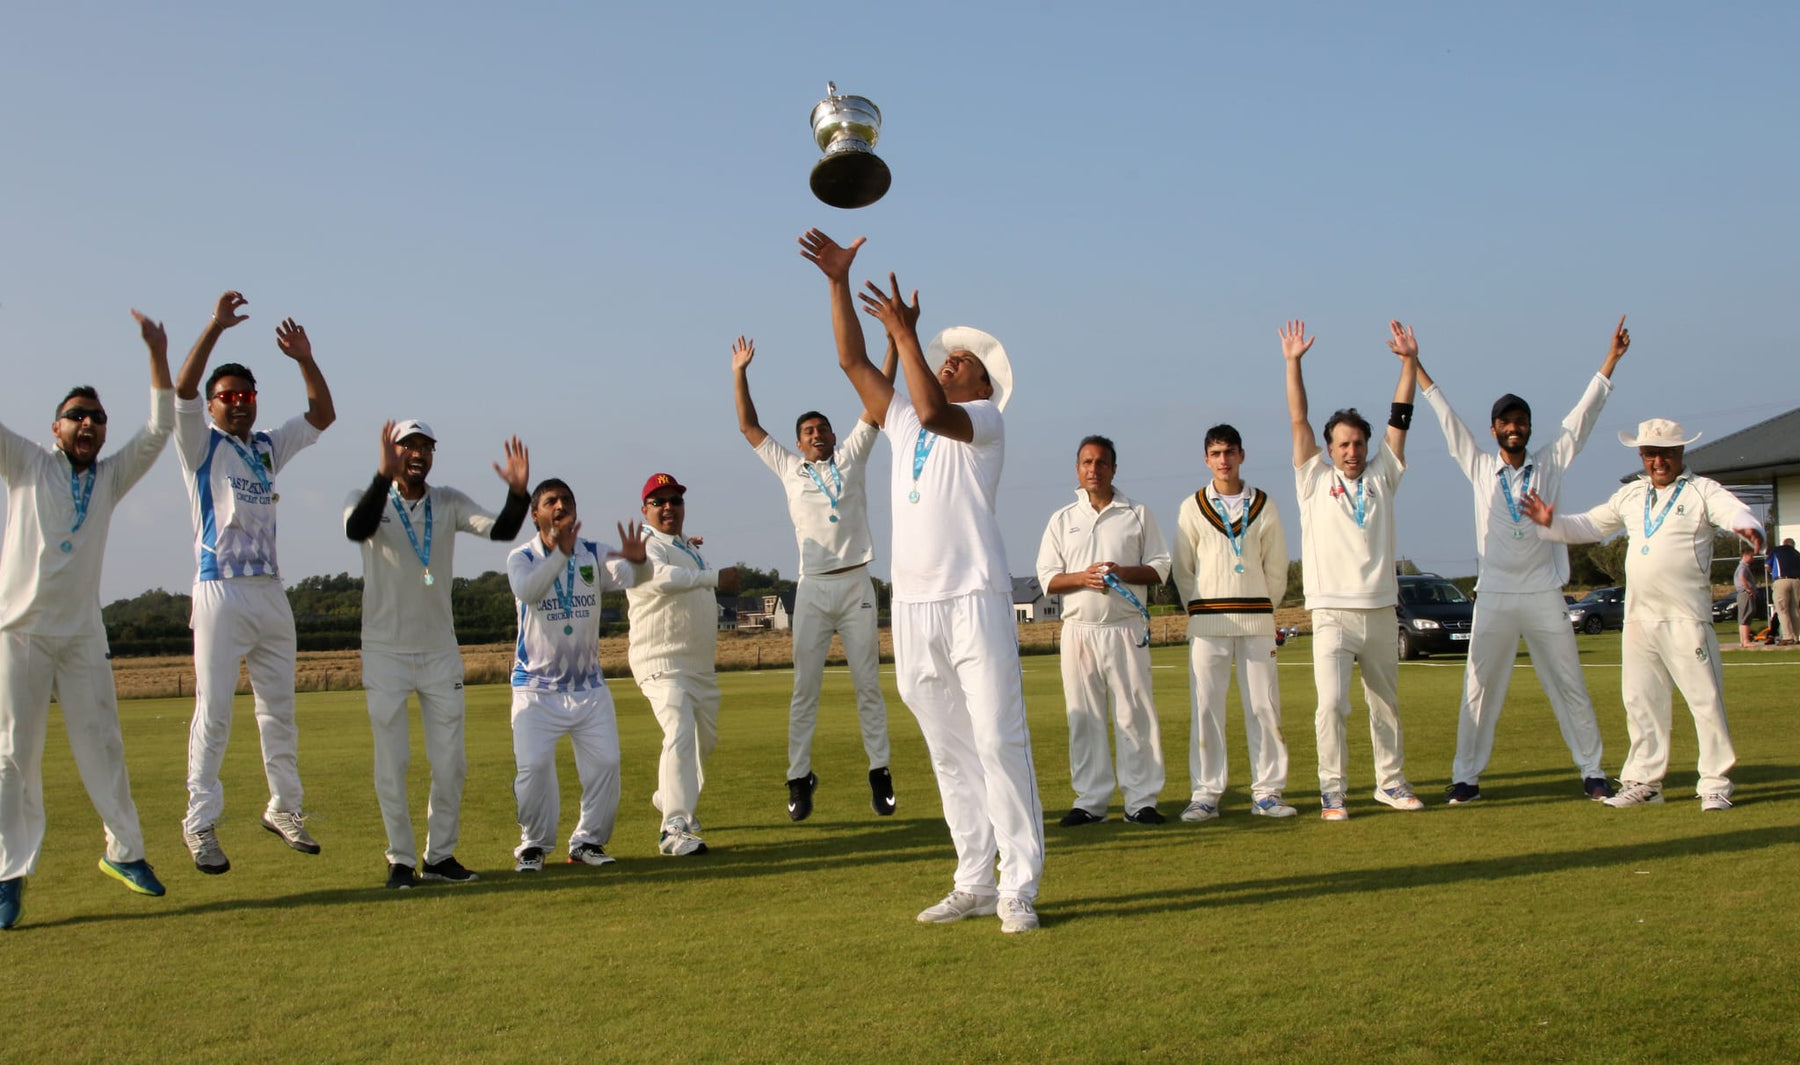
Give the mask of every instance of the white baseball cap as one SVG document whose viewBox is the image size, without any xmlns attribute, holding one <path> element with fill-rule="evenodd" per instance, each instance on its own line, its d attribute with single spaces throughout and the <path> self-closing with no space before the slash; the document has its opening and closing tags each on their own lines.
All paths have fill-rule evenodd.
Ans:
<svg viewBox="0 0 1800 1065">
<path fill-rule="evenodd" d="M 981 330 L 965 326 L 954 326 L 944 330 L 932 339 L 925 353 L 926 363 L 935 368 L 954 351 L 968 351 L 981 361 L 994 390 L 993 401 L 998 409 L 1004 410 L 1013 390 L 1013 375 L 1010 362 L 1004 348 L 996 338 Z"/>
<path fill-rule="evenodd" d="M 1696 433 L 1689 437 L 1678 422 L 1667 419 L 1650 419 L 1640 423 L 1635 436 L 1622 430 L 1618 435 L 1622 444 L 1628 447 L 1650 447 L 1667 448 L 1684 447 L 1698 440 L 1702 434 Z"/>
<path fill-rule="evenodd" d="M 421 435 L 434 443 L 437 442 L 437 437 L 429 425 L 421 420 L 410 419 L 397 423 L 394 437 L 395 441 L 401 441 L 412 435 Z"/>
</svg>

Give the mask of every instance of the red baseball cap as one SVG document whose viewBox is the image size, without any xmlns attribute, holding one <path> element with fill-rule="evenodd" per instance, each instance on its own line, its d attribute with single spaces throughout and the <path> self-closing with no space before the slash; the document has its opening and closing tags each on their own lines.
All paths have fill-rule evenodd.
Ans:
<svg viewBox="0 0 1800 1065">
<path fill-rule="evenodd" d="M 668 489 L 685 495 L 686 487 L 680 484 L 672 475 L 665 473 L 657 473 L 650 476 L 645 483 L 641 493 L 640 502 L 647 500 L 659 490 Z"/>
</svg>

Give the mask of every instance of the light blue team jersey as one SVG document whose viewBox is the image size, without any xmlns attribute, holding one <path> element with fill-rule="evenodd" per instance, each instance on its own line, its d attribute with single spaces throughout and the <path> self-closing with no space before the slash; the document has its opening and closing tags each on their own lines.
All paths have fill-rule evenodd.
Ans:
<svg viewBox="0 0 1800 1065">
<path fill-rule="evenodd" d="M 649 566 L 635 567 L 625 559 L 607 558 L 611 546 L 578 538 L 572 558 L 553 548 L 548 550 L 536 535 L 509 554 L 506 571 L 516 600 L 517 632 L 512 687 L 545 691 L 576 692 L 605 687 L 599 652 L 600 597 L 603 592 L 626 590 L 648 576 Z"/>
<path fill-rule="evenodd" d="M 204 581 L 253 576 L 279 576 L 276 546 L 276 475 L 295 454 L 316 442 L 321 432 L 299 415 L 274 430 L 257 430 L 247 445 L 213 424 L 201 399 L 175 399 L 175 445 L 189 496 L 194 529 L 197 580 Z"/>
</svg>

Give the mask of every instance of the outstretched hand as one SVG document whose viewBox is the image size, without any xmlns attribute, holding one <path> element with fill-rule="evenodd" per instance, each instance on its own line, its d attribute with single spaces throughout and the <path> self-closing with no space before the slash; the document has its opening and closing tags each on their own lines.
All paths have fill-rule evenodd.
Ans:
<svg viewBox="0 0 1800 1065">
<path fill-rule="evenodd" d="M 817 265 L 828 278 L 848 284 L 849 272 L 858 250 L 867 239 L 859 236 L 847 248 L 839 245 L 819 229 L 813 227 L 798 239 L 802 256 Z"/>
<path fill-rule="evenodd" d="M 504 464 L 493 463 L 494 471 L 506 482 L 510 494 L 518 496 L 527 496 L 529 492 L 529 452 L 516 435 L 504 443 Z"/>
<path fill-rule="evenodd" d="M 859 294 L 866 312 L 881 322 L 891 338 L 913 330 L 920 313 L 918 292 L 914 289 L 910 306 L 902 299 L 896 275 L 890 272 L 890 292 L 885 292 L 873 282 L 866 282 L 867 291 Z"/>
<path fill-rule="evenodd" d="M 1391 320 L 1389 324 L 1391 335 L 1388 345 L 1391 351 L 1403 359 L 1418 358 L 1419 350 L 1413 328 L 1409 325 L 1403 326 L 1398 320 Z"/>
<path fill-rule="evenodd" d="M 378 467 L 378 474 L 391 482 L 397 479 L 403 467 L 404 451 L 399 442 L 396 421 L 388 420 L 381 429 L 381 440 Z"/>
<path fill-rule="evenodd" d="M 284 320 L 276 329 L 277 345 L 284 355 L 297 361 L 305 361 L 312 358 L 312 351 L 309 340 L 304 329 L 290 317 Z"/>
<path fill-rule="evenodd" d="M 152 355 L 166 360 L 168 346 L 166 332 L 161 324 L 147 317 L 134 309 L 130 312 L 139 325 L 141 334 Z"/>
<path fill-rule="evenodd" d="M 1290 361 L 1297 361 L 1308 352 L 1317 337 L 1307 337 L 1305 323 L 1301 320 L 1291 320 L 1279 331 L 1284 358 Z"/>
<path fill-rule="evenodd" d="M 1546 502 L 1536 490 L 1530 490 L 1522 498 L 1520 504 L 1521 513 L 1538 525 L 1548 527 L 1553 523 L 1554 507 Z"/>
<path fill-rule="evenodd" d="M 1626 317 L 1623 314 L 1612 338 L 1609 355 L 1615 359 L 1624 355 L 1630 346 L 1631 340 L 1629 332 L 1625 325 Z"/>
<path fill-rule="evenodd" d="M 226 291 L 217 300 L 212 319 L 222 329 L 228 329 L 246 320 L 248 316 L 236 313 L 238 309 L 247 304 L 247 299 L 238 291 Z"/>
<path fill-rule="evenodd" d="M 617 525 L 620 546 L 618 550 L 608 552 L 608 558 L 620 558 L 635 564 L 642 564 L 647 561 L 647 552 L 643 523 L 634 520 L 626 524 Z"/>
<path fill-rule="evenodd" d="M 755 355 L 754 341 L 739 335 L 732 349 L 732 367 L 735 372 L 745 371 L 753 360 Z"/>
</svg>

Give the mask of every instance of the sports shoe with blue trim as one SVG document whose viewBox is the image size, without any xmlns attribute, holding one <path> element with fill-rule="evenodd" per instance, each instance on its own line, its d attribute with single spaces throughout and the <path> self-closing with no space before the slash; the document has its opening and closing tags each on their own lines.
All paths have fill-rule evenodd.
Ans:
<svg viewBox="0 0 1800 1065">
<path fill-rule="evenodd" d="M 97 865 L 101 872 L 123 883 L 135 893 L 159 898 L 165 894 L 165 887 L 158 879 L 149 863 L 142 859 L 129 862 L 116 863 L 103 856 Z"/>
<path fill-rule="evenodd" d="M 1269 795 L 1254 801 L 1252 805 L 1252 813 L 1256 815 L 1279 818 L 1291 817 L 1297 814 L 1296 808 L 1286 803 L 1280 795 Z"/>
<path fill-rule="evenodd" d="M 1377 788 L 1373 796 L 1377 801 L 1397 810 L 1410 812 L 1422 810 L 1425 804 L 1418 799 L 1409 786 L 1402 785 L 1389 788 Z"/>
<path fill-rule="evenodd" d="M 1345 821 L 1349 819 L 1349 814 L 1346 807 L 1346 797 L 1344 792 L 1321 793 L 1321 816 L 1324 821 Z"/>
</svg>

